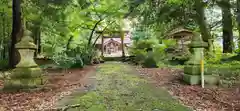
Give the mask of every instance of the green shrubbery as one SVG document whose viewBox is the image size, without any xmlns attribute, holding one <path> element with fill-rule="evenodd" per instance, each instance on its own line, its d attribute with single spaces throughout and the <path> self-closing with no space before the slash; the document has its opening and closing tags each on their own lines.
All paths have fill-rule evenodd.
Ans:
<svg viewBox="0 0 240 111">
<path fill-rule="evenodd" d="M 143 65 L 142 63 L 143 67 L 150 68 L 154 68 L 158 67 L 157 64 L 157 62 L 155 58 L 154 57 L 153 52 L 148 52 L 146 58 L 144 60 Z"/>
<path fill-rule="evenodd" d="M 210 55 L 206 55 L 205 58 L 205 64 L 206 62 L 205 69 L 205 74 L 208 74 L 219 75 L 221 80 L 220 81 L 220 85 L 230 87 L 237 83 L 239 83 L 240 79 L 240 61 L 238 61 L 238 55 L 236 54 L 225 53 L 223 54 L 220 50 L 216 50 L 216 52 L 214 54 Z"/>
<path fill-rule="evenodd" d="M 154 64 L 156 62 L 153 57 L 154 56 L 149 57 L 151 56 L 148 56 L 147 49 L 152 49 L 154 44 L 156 43 L 152 40 L 140 40 L 136 42 L 135 40 L 133 47 L 130 50 L 130 54 L 134 56 L 135 56 L 133 60 L 133 62 L 139 65 L 147 65 L 143 67 L 147 67 L 151 65 L 149 64 Z M 151 60 L 153 63 L 147 61 L 147 60 Z"/>
<path fill-rule="evenodd" d="M 58 53 L 54 54 L 54 56 L 52 58 L 57 65 L 61 68 L 83 68 L 84 65 L 89 65 L 102 63 L 103 61 L 102 57 L 100 55 L 98 50 L 94 48 L 90 47 L 77 47 L 73 49 L 72 49 L 67 52 Z"/>
<path fill-rule="evenodd" d="M 72 57 L 70 57 L 65 53 L 58 53 L 56 54 L 52 57 L 52 58 L 56 65 L 60 68 L 71 68 L 71 66 L 72 66 L 76 63 L 76 59 Z"/>
<path fill-rule="evenodd" d="M 165 52 L 164 54 L 165 46 L 166 45 L 160 45 L 157 41 L 159 40 L 150 39 L 146 39 L 148 40 L 140 40 L 134 43 L 133 47 L 130 50 L 130 54 L 134 56 L 133 62 L 144 67 L 158 67 L 158 63 L 163 61 L 165 57 Z"/>
<path fill-rule="evenodd" d="M 236 56 L 236 54 L 224 53 L 216 53 L 211 55 L 206 55 L 205 57 L 205 61 L 209 64 L 221 64 L 221 63 L 234 61 L 234 58 L 232 58 Z"/>
<path fill-rule="evenodd" d="M 173 54 L 166 53 L 166 49 L 175 45 L 177 43 L 173 40 L 163 40 L 163 44 L 159 44 L 158 40 L 156 39 L 142 39 L 144 40 L 139 40 L 134 42 L 133 46 L 130 51 L 130 54 L 134 56 L 133 62 L 144 67 L 157 67 L 164 64 L 169 63 L 170 60 L 172 60 L 173 56 L 176 56 Z M 146 51 L 149 49 L 151 49 L 151 51 Z"/>
</svg>

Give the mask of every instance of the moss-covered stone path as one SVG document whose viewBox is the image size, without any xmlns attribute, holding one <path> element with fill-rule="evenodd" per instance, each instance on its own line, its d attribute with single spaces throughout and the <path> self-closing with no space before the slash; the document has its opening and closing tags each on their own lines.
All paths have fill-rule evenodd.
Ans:
<svg viewBox="0 0 240 111">
<path fill-rule="evenodd" d="M 83 95 L 79 93 L 71 97 L 71 99 L 67 100 L 67 104 L 70 104 L 78 106 L 75 108 L 70 108 L 66 111 L 191 111 L 187 107 L 183 106 L 170 96 L 166 90 L 159 88 L 154 87 L 146 82 L 148 81 L 140 78 L 132 68 L 128 65 L 123 63 L 115 62 L 109 62 L 100 65 L 97 70 L 96 75 L 96 88 L 92 87 L 95 90 L 91 90 Z"/>
</svg>

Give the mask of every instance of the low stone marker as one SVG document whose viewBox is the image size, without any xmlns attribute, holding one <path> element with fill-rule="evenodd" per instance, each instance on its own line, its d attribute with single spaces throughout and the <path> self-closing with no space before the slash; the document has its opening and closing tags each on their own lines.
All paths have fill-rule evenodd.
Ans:
<svg viewBox="0 0 240 111">
<path fill-rule="evenodd" d="M 25 30 L 24 33 L 24 35 L 20 42 L 18 42 L 15 46 L 18 51 L 19 51 L 20 55 L 20 61 L 16 66 L 16 68 L 12 70 L 7 80 L 5 80 L 4 87 L 4 89 L 8 89 L 15 88 L 19 89 L 30 88 L 34 88 L 43 83 L 42 72 L 42 71 L 36 63 L 35 64 L 34 57 L 34 52 L 36 51 L 37 47 L 34 43 L 32 38 L 31 35 L 30 37 L 31 33 L 29 30 Z"/>
<path fill-rule="evenodd" d="M 187 83 L 191 85 L 201 84 L 201 65 L 200 63 L 202 58 L 202 54 L 204 50 L 208 45 L 207 43 L 203 41 L 201 37 L 199 35 L 195 35 L 192 40 L 190 44 L 189 45 L 192 54 L 189 60 L 185 63 L 184 72 L 183 80 Z M 207 84 L 217 84 L 218 82 L 218 77 L 216 77 L 210 74 L 206 73 L 205 73 L 204 77 L 206 85 Z"/>
</svg>

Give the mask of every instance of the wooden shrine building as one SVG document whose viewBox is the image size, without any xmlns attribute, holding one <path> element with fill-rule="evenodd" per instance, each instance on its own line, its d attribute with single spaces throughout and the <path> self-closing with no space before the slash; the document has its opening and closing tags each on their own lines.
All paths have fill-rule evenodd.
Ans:
<svg viewBox="0 0 240 111">
<path fill-rule="evenodd" d="M 97 40 L 96 44 L 96 48 L 100 49 L 101 51 L 101 55 L 103 56 L 105 55 L 118 54 L 119 57 L 119 52 L 123 52 L 120 55 L 124 57 L 126 53 L 126 51 L 128 47 L 129 46 L 130 46 L 132 42 L 130 36 L 129 31 L 123 31 L 122 33 L 119 31 L 111 31 L 105 32 L 101 31 L 97 31 L 97 33 L 101 35 L 99 39 Z M 121 33 L 122 35 L 124 37 L 121 37 Z"/>
</svg>

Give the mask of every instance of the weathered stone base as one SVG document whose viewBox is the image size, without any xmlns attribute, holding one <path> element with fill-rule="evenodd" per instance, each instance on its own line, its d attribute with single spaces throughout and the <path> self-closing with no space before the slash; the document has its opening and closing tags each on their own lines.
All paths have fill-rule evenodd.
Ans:
<svg viewBox="0 0 240 111">
<path fill-rule="evenodd" d="M 196 75 L 200 75 L 201 74 L 201 70 L 200 65 L 185 65 L 184 69 L 184 73 L 187 74 Z"/>
<path fill-rule="evenodd" d="M 215 85 L 219 84 L 220 80 L 220 77 L 219 76 L 211 75 L 205 75 L 204 78 L 205 76 L 204 80 L 205 78 L 205 83 L 211 85 Z"/>
<path fill-rule="evenodd" d="M 11 73 L 7 79 L 5 80 L 4 81 L 4 90 L 14 90 L 29 89 L 38 87 L 38 86 L 43 84 L 44 82 L 44 78 L 42 76 L 42 71 L 39 67 L 36 67 L 32 68 L 19 68 L 13 69 Z"/>
<path fill-rule="evenodd" d="M 184 82 L 185 82 L 191 85 L 196 85 L 201 83 L 201 76 L 199 75 L 192 75 L 184 74 L 183 78 Z M 212 85 L 217 85 L 219 82 L 219 77 L 211 75 L 204 75 L 204 78 L 205 84 Z"/>
<path fill-rule="evenodd" d="M 184 74 L 183 77 L 184 82 L 189 83 L 187 84 L 193 85 L 200 84 L 201 77 L 198 75 L 192 75 Z"/>
<path fill-rule="evenodd" d="M 21 78 L 36 78 L 41 77 L 42 73 L 42 72 L 41 68 L 37 67 L 32 67 L 34 68 L 16 68 L 12 70 L 10 77 L 11 79 L 15 79 L 16 77 L 16 79 Z"/>
<path fill-rule="evenodd" d="M 44 79 L 42 78 L 32 78 L 30 79 L 15 79 L 5 80 L 4 83 L 4 90 L 14 90 L 16 91 L 25 89 L 29 89 L 36 88 L 44 83 Z"/>
</svg>

